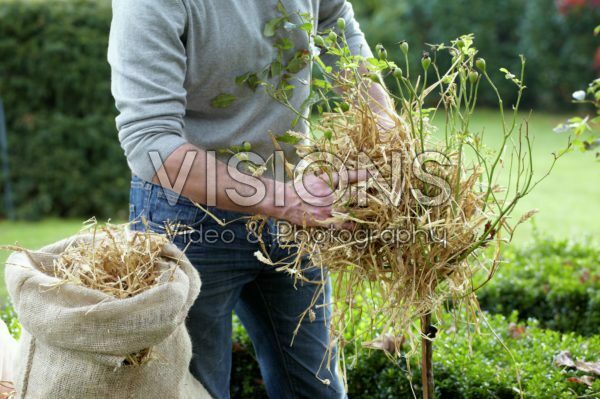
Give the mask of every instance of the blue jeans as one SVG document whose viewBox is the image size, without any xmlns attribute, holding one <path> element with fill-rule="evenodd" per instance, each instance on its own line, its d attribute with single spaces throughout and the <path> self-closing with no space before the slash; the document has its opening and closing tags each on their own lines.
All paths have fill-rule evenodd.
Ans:
<svg viewBox="0 0 600 399">
<path fill-rule="evenodd" d="M 190 369 L 215 399 L 230 398 L 229 389 L 232 354 L 232 311 L 236 312 L 252 340 L 269 397 L 274 399 L 301 398 L 346 398 L 343 385 L 335 368 L 335 352 L 328 369 L 325 356 L 329 341 L 330 308 L 317 305 L 330 302 L 331 287 L 328 283 L 313 308 L 316 317 L 305 317 L 295 339 L 294 334 L 302 313 L 309 308 L 319 284 L 298 282 L 295 286 L 292 277 L 258 261 L 254 255 L 260 248 L 256 238 L 247 231 L 243 214 L 210 208 L 209 212 L 216 217 L 229 223 L 224 227 L 186 198 L 133 176 L 130 197 L 130 220 L 135 221 L 145 218 L 150 229 L 160 233 L 165 232 L 165 222 L 178 223 L 191 227 L 193 232 L 175 236 L 174 243 L 182 249 L 186 248 L 186 255 L 199 272 L 202 280 L 201 292 L 189 314 L 188 327 L 193 342 L 193 356 Z M 279 246 L 274 238 L 276 226 L 271 222 L 262 237 L 272 260 L 289 257 L 290 253 Z M 314 281 L 322 281 L 323 277 L 320 269 L 312 268 L 307 271 L 307 277 Z M 140 223 L 136 223 L 133 228 L 139 230 L 146 228 Z"/>
</svg>

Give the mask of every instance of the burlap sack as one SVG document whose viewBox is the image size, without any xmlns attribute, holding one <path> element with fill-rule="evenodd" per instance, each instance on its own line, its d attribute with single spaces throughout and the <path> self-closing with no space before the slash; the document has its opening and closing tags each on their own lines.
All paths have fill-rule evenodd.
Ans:
<svg viewBox="0 0 600 399">
<path fill-rule="evenodd" d="M 58 280 L 52 276 L 52 260 L 74 240 L 88 240 L 91 236 L 77 236 L 46 247 L 35 253 L 15 253 L 8 258 L 6 269 L 6 282 L 23 330 L 15 363 L 15 384 L 20 399 L 48 399 L 53 398 L 76 399 L 123 399 L 127 398 L 186 399 L 211 398 L 200 383 L 192 377 L 188 370 L 192 353 L 190 338 L 184 323 L 186 315 L 200 291 L 200 280 L 197 272 L 177 248 L 172 245 L 165 246 L 164 255 L 182 260 L 171 281 L 167 281 L 132 298 L 118 299 L 98 291 L 68 283 L 53 287 Z M 140 366 L 126 365 L 125 356 L 152 347 L 152 359 Z"/>
</svg>

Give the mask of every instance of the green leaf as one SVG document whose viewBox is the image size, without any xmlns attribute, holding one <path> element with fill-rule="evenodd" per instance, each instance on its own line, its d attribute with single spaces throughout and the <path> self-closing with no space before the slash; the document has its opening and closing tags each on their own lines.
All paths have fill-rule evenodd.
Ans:
<svg viewBox="0 0 600 399">
<path fill-rule="evenodd" d="M 281 14 L 286 15 L 287 15 L 287 11 L 281 0 L 279 0 L 277 4 L 277 9 Z"/>
<path fill-rule="evenodd" d="M 237 77 L 236 77 L 235 81 L 237 85 L 242 85 L 246 83 L 249 77 L 250 73 L 246 73 Z"/>
<path fill-rule="evenodd" d="M 293 42 L 288 38 L 281 38 L 275 43 L 274 47 L 275 47 L 281 50 L 289 50 L 293 48 Z"/>
<path fill-rule="evenodd" d="M 230 94 L 226 93 L 222 93 L 214 98 L 211 102 L 211 106 L 215 108 L 226 108 L 230 106 L 236 99 L 236 97 Z"/>
<path fill-rule="evenodd" d="M 294 74 L 298 73 L 308 65 L 309 57 L 307 50 L 298 50 L 295 54 L 291 61 L 288 64 L 286 68 L 289 73 Z"/>
<path fill-rule="evenodd" d="M 283 135 L 277 136 L 277 141 L 280 142 L 292 145 L 294 145 L 298 144 L 301 140 L 300 138 L 290 134 L 291 133 L 286 133 Z"/>
<path fill-rule="evenodd" d="M 291 128 L 295 128 L 299 122 L 301 115 L 299 114 L 297 115 L 296 116 L 291 123 Z"/>
<path fill-rule="evenodd" d="M 253 73 L 249 75 L 247 80 L 246 83 L 249 88 L 254 91 L 257 89 L 261 82 L 257 75 L 258 74 Z"/>
<path fill-rule="evenodd" d="M 270 76 L 272 77 L 280 76 L 283 70 L 283 66 L 281 62 L 279 61 L 275 61 L 271 64 L 270 69 Z"/>
<path fill-rule="evenodd" d="M 299 28 L 307 33 L 311 34 L 313 30 L 313 24 L 309 22 L 308 22 L 299 26 Z"/>
<path fill-rule="evenodd" d="M 326 81 L 322 79 L 313 79 L 312 81 L 312 85 L 317 88 L 321 88 L 325 89 L 329 87 L 329 83 Z"/>
<path fill-rule="evenodd" d="M 284 18 L 280 17 L 278 17 L 273 19 L 266 23 L 264 29 L 263 34 L 267 37 L 273 37 L 278 28 L 282 22 Z"/>
</svg>

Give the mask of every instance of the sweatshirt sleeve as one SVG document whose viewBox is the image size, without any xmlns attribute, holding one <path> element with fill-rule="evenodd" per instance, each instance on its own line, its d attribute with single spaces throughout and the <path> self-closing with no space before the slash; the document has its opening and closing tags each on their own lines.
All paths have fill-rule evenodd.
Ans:
<svg viewBox="0 0 600 399">
<path fill-rule="evenodd" d="M 155 151 L 159 153 L 163 161 L 174 151 L 186 142 L 183 136 L 186 101 L 186 92 L 184 85 L 186 70 L 186 52 L 182 40 L 186 27 L 186 12 L 179 0 L 112 0 L 113 15 L 109 38 L 108 59 L 111 69 L 111 88 L 119 114 L 116 119 L 119 139 L 133 173 L 144 180 L 151 181 L 155 174 L 149 154 Z"/>
<path fill-rule="evenodd" d="M 352 54 L 359 55 L 369 58 L 373 56 L 365 37 L 355 17 L 352 5 L 346 0 L 322 0 L 320 3 L 318 29 L 321 32 L 335 27 L 339 18 L 343 18 L 346 23 L 345 36 Z M 322 60 L 330 65 L 333 61 L 330 56 L 325 56 Z"/>
</svg>

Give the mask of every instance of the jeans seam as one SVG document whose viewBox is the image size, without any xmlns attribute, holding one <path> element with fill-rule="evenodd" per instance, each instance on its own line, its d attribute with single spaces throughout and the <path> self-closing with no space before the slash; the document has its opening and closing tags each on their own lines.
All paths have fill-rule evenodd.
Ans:
<svg viewBox="0 0 600 399">
<path fill-rule="evenodd" d="M 254 282 L 256 285 L 262 301 L 265 306 L 266 311 L 271 327 L 274 332 L 277 349 L 283 361 L 283 365 L 288 382 L 289 385 L 292 392 L 293 398 L 295 398 L 297 390 L 293 380 L 290 375 L 285 357 L 285 354 L 282 348 L 275 324 L 272 317 L 268 304 L 258 283 Z"/>
</svg>

